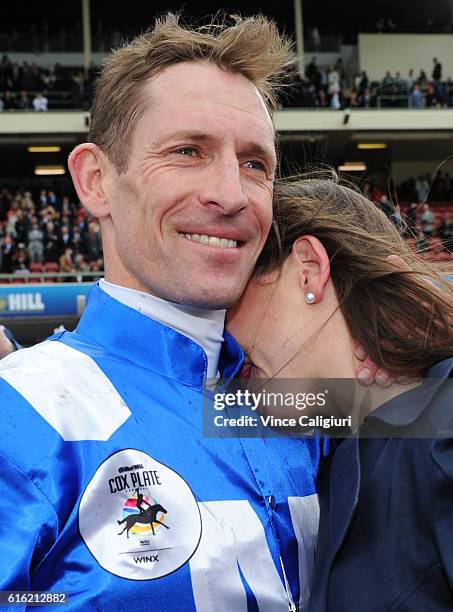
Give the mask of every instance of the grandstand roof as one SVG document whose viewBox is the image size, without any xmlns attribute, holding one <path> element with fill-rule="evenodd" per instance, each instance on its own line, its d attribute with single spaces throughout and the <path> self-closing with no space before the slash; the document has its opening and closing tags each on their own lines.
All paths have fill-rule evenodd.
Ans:
<svg viewBox="0 0 453 612">
<path fill-rule="evenodd" d="M 447 25 L 451 16 L 451 8 L 448 0 L 432 0 L 428 4 L 423 0 L 412 0 L 409 7 L 407 0 L 382 0 L 363 4 L 362 0 L 352 0 L 346 3 L 338 3 L 338 0 L 325 0 L 318 2 L 311 0 L 302 0 L 304 19 L 305 24 L 312 25 L 316 24 L 321 31 L 355 32 L 372 28 L 379 19 L 390 17 L 399 26 L 412 24 L 416 27 L 423 27 L 430 23 Z M 141 0 L 130 0 L 126 6 L 123 0 L 109 0 L 107 12 L 105 2 L 96 2 L 91 0 L 91 11 L 93 26 L 100 20 L 105 27 L 119 27 L 123 24 L 128 24 L 146 27 L 156 15 L 169 10 L 175 11 L 183 9 L 186 14 L 199 18 L 223 9 L 231 13 L 253 14 L 261 11 L 275 18 L 280 25 L 290 32 L 294 31 L 293 4 L 292 0 L 281 3 L 273 3 L 270 8 L 263 9 L 263 3 L 256 0 L 239 0 L 200 2 L 187 3 L 169 0 L 162 4 L 146 3 Z M 73 26 L 76 20 L 81 21 L 81 0 L 66 0 L 64 14 L 56 9 L 56 0 L 40 0 L 40 3 L 27 3 L 27 10 L 19 3 L 10 3 L 2 18 L 3 27 L 24 25 L 41 24 L 45 18 L 49 25 L 58 25 Z"/>
</svg>

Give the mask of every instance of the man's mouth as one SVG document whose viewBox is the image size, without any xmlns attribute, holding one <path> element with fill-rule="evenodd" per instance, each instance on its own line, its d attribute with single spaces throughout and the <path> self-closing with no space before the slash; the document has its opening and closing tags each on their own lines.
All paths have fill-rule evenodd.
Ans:
<svg viewBox="0 0 453 612">
<path fill-rule="evenodd" d="M 196 242 L 203 245 L 226 249 L 236 248 L 238 245 L 238 241 L 227 238 L 202 234 L 194 234 L 180 233 L 184 238 L 193 242 Z"/>
</svg>

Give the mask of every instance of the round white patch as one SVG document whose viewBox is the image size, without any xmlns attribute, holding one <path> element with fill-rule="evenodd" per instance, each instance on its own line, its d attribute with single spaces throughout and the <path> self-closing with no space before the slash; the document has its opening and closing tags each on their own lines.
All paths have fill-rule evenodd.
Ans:
<svg viewBox="0 0 453 612">
<path fill-rule="evenodd" d="M 189 560 L 197 548 L 201 537 L 201 518 L 198 506 L 190 487 L 176 472 L 139 450 L 125 449 L 114 454 L 101 464 L 83 494 L 79 508 L 79 529 L 84 542 L 99 564 L 114 575 L 133 580 L 148 580 L 162 577 L 176 570 Z"/>
</svg>

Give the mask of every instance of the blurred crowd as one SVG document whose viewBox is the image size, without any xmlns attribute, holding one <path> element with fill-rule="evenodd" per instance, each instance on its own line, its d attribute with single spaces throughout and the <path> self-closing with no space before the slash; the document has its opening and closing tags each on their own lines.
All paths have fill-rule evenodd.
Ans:
<svg viewBox="0 0 453 612">
<path fill-rule="evenodd" d="M 56 272 L 75 273 L 69 280 L 81 280 L 84 273 L 103 271 L 102 245 L 99 224 L 79 203 L 75 203 L 67 192 L 57 195 L 56 191 L 43 189 L 33 195 L 31 191 L 13 190 L 4 186 L 0 192 L 0 272 L 7 274 L 23 274 L 43 272 Z"/>
<path fill-rule="evenodd" d="M 420 175 L 416 178 L 409 178 L 398 185 L 398 196 L 401 200 L 420 203 L 426 200 L 433 202 L 453 202 L 453 177 L 446 171 L 438 170 L 433 177 L 429 174 Z"/>
<path fill-rule="evenodd" d="M 453 259 L 453 203 L 451 199 L 451 191 L 441 191 L 440 187 L 445 183 L 445 174 L 438 172 L 432 181 L 430 175 L 421 176 L 416 179 L 410 178 L 395 189 L 391 188 L 389 193 L 375 185 L 370 181 L 365 182 L 362 187 L 362 193 L 377 205 L 401 232 L 425 258 L 440 261 L 449 261 Z M 437 198 L 431 197 L 434 192 Z M 432 190 L 438 187 L 438 192 Z"/>
<path fill-rule="evenodd" d="M 0 273 L 26 275 L 30 273 L 50 273 L 63 272 L 69 275 L 66 280 L 89 280 L 87 273 L 101 273 L 103 269 L 102 245 L 99 223 L 73 198 L 71 189 L 39 189 L 35 191 L 4 186 L 0 191 Z M 434 179 L 427 175 L 405 181 L 397 188 L 386 192 L 369 180 L 361 186 L 363 194 L 376 204 L 404 234 L 426 257 L 440 260 L 453 258 L 453 185 L 448 173 L 438 172 Z"/>
<path fill-rule="evenodd" d="M 394 75 L 388 70 L 380 81 L 371 81 L 365 71 L 356 76 L 349 74 L 340 57 L 333 66 L 322 67 L 318 65 L 315 55 L 306 67 L 304 79 L 300 77 L 290 102 L 292 107 L 328 107 L 336 109 L 347 108 L 403 107 L 408 108 L 440 108 L 453 105 L 453 81 L 449 78 L 444 80 L 442 64 L 437 58 L 433 58 L 431 75 L 427 75 L 424 70 L 420 70 L 417 76 L 412 68 L 406 76 L 397 71 Z"/>
<path fill-rule="evenodd" d="M 0 61 L 0 110 L 26 110 L 45 111 L 49 109 L 66 107 L 82 109 L 88 109 L 91 104 L 93 89 L 93 84 L 97 74 L 97 68 L 93 65 L 86 73 L 80 68 L 69 68 L 57 63 L 51 70 L 40 67 L 37 63 L 21 62 L 12 62 L 7 55 L 3 55 Z"/>
<path fill-rule="evenodd" d="M 317 65 L 317 58 L 313 57 L 310 63 L 306 66 L 304 78 L 299 76 L 295 86 L 293 89 L 289 104 L 294 107 L 321 107 L 340 108 L 344 105 L 345 84 L 347 76 L 346 71 L 341 58 L 338 58 L 334 66 L 322 67 Z"/>
<path fill-rule="evenodd" d="M 371 81 L 365 71 L 357 76 L 352 75 L 339 56 L 333 66 L 319 66 L 315 55 L 306 67 L 305 78 L 299 77 L 288 99 L 284 102 L 284 106 L 301 107 L 321 107 L 337 109 L 352 107 L 368 108 L 379 107 L 405 107 L 416 108 L 453 106 L 453 81 L 443 79 L 443 71 L 441 63 L 434 57 L 432 72 L 429 76 L 422 69 L 417 76 L 411 69 L 406 77 L 398 72 L 392 74 L 388 70 L 381 81 Z M 86 73 L 81 67 L 68 67 L 57 63 L 52 69 L 43 68 L 34 62 L 12 62 L 6 54 L 0 59 L 0 111 L 19 110 L 43 111 L 62 108 L 89 109 L 92 99 L 94 82 L 97 76 L 98 68 L 93 64 Z"/>
</svg>

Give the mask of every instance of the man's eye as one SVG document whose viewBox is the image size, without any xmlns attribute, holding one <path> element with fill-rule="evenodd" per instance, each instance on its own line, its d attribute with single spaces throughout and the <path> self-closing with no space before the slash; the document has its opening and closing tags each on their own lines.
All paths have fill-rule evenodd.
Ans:
<svg viewBox="0 0 453 612">
<path fill-rule="evenodd" d="M 177 153 L 183 155 L 189 156 L 193 156 L 196 154 L 196 150 L 194 147 L 184 146 L 186 147 L 181 147 L 175 151 Z"/>
<path fill-rule="evenodd" d="M 249 160 L 245 162 L 244 162 L 243 166 L 252 169 L 262 170 L 262 171 L 266 172 L 266 168 L 264 164 L 261 161 L 257 160 Z"/>
</svg>

